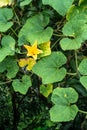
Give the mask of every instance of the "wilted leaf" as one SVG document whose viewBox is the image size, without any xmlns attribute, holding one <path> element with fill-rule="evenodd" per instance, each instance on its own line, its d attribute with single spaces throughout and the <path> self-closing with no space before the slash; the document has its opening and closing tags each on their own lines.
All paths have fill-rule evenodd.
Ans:
<svg viewBox="0 0 87 130">
<path fill-rule="evenodd" d="M 51 54 L 50 41 L 47 42 L 43 43 L 39 45 L 39 48 L 44 52 L 38 56 L 43 57 Z"/>
<path fill-rule="evenodd" d="M 43 85 L 43 83 L 40 87 L 40 92 L 43 96 L 47 97 L 51 94 L 49 93 L 52 93 L 53 89 L 53 85 L 51 84 Z"/>
<path fill-rule="evenodd" d="M 18 62 L 19 66 L 22 67 L 26 67 L 26 70 L 30 70 L 28 71 L 32 70 L 32 68 L 36 63 L 36 61 L 32 58 L 22 58 L 24 59 L 20 59 Z"/>
</svg>

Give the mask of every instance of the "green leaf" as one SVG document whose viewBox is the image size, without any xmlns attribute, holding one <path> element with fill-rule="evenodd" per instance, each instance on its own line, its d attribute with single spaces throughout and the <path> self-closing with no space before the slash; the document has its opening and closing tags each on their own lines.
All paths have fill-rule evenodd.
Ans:
<svg viewBox="0 0 87 130">
<path fill-rule="evenodd" d="M 74 0 L 66 0 L 68 1 L 62 0 L 42 0 L 43 4 L 45 5 L 49 5 L 55 9 L 60 15 L 64 16 L 67 12 L 69 8 L 72 4 Z"/>
<path fill-rule="evenodd" d="M 0 8 L 0 32 L 6 32 L 10 27 L 11 29 L 11 27 L 13 24 L 13 22 L 9 20 L 13 17 L 13 14 L 12 9 L 6 8 Z"/>
<path fill-rule="evenodd" d="M 20 2 L 20 6 L 24 6 L 30 4 L 32 0 L 23 0 Z"/>
<path fill-rule="evenodd" d="M 78 67 L 79 72 L 83 75 L 87 75 L 87 59 L 83 59 L 79 65 L 79 69 Z"/>
<path fill-rule="evenodd" d="M 65 37 L 66 35 L 66 38 L 64 38 L 60 41 L 60 45 L 63 50 L 74 50 L 79 49 L 84 41 L 87 40 L 87 36 L 86 38 L 87 32 L 87 23 L 86 25 L 87 21 L 86 23 L 87 19 L 87 9 L 85 9 L 82 7 L 80 7 L 73 5 L 69 10 L 66 17 L 68 21 L 67 23 L 66 21 L 66 25 L 65 23 L 63 29 L 62 27 L 62 31 Z"/>
<path fill-rule="evenodd" d="M 79 65 L 79 68 L 78 69 L 81 75 L 84 75 L 80 77 L 80 81 L 83 86 L 87 89 L 87 59 L 83 59 Z"/>
<path fill-rule="evenodd" d="M 80 79 L 81 84 L 87 89 L 87 76 L 81 76 Z"/>
<path fill-rule="evenodd" d="M 50 94 L 51 92 L 52 94 L 53 86 L 52 84 L 43 85 L 43 83 L 40 87 L 40 92 L 43 96 L 48 97 Z"/>
<path fill-rule="evenodd" d="M 81 24 L 81 22 L 86 23 L 87 19 L 87 14 L 86 16 L 87 12 L 87 11 L 86 7 L 84 10 L 84 7 L 80 7 L 78 6 L 72 5 L 70 9 L 69 8 L 68 12 L 66 16 L 66 19 L 69 20 L 73 19 L 78 20 Z"/>
<path fill-rule="evenodd" d="M 20 31 L 18 36 L 19 38 L 18 42 L 19 40 L 19 45 L 22 45 L 26 43 L 26 42 L 30 42 L 32 45 L 37 39 L 38 44 L 39 44 L 49 41 L 52 35 L 53 31 L 54 30 L 50 27 L 45 27 L 48 25 L 49 21 L 49 17 L 46 16 L 41 14 L 37 14 L 39 15 L 36 15 L 28 19 L 25 24 Z"/>
<path fill-rule="evenodd" d="M 52 121 L 55 122 L 64 122 L 72 120 L 74 120 L 75 117 L 78 111 L 78 107 L 74 104 L 78 99 L 78 94 L 74 89 L 70 87 L 71 88 L 57 88 L 53 90 L 55 91 L 53 91 L 51 99 L 54 104 L 54 105 L 50 110 L 50 116 Z"/>
<path fill-rule="evenodd" d="M 0 49 L 0 62 L 2 62 L 6 56 L 10 55 L 14 55 L 15 49 L 15 41 L 12 37 L 8 35 L 9 36 L 4 36 L 2 39 L 1 43 L 2 47 Z"/>
<path fill-rule="evenodd" d="M 7 72 L 6 76 L 10 79 L 15 77 L 19 69 L 18 64 L 17 66 L 17 62 L 13 57 L 9 57 L 5 59 L 0 63 L 0 72 L 3 73 L 4 71 L 8 71 Z"/>
<path fill-rule="evenodd" d="M 63 34 L 68 37 L 70 38 L 63 38 L 60 42 L 61 48 L 64 50 L 75 50 L 80 48 L 83 41 L 84 42 L 87 38 L 86 34 L 87 36 L 87 24 L 84 24 L 83 21 L 81 21 L 77 19 L 73 19 L 75 18 L 71 19 L 64 25 L 64 26 L 62 30 Z"/>
<path fill-rule="evenodd" d="M 31 80 L 29 76 L 25 75 L 22 77 L 22 81 L 18 80 L 20 79 L 15 79 L 12 84 L 13 87 L 15 91 L 21 93 L 22 94 L 26 94 L 29 88 L 32 84 L 31 85 Z"/>
<path fill-rule="evenodd" d="M 52 54 L 48 56 L 43 58 L 35 64 L 32 70 L 33 72 L 42 78 L 43 85 L 44 84 L 45 84 L 57 82 L 63 80 L 64 76 L 65 78 L 66 73 L 66 69 L 63 67 L 61 66 L 64 65 L 66 62 L 66 58 L 63 53 L 59 52 L 52 52 Z"/>
<path fill-rule="evenodd" d="M 81 47 L 81 44 L 79 39 L 72 39 L 74 40 L 67 38 L 63 38 L 60 42 L 61 48 L 64 50 L 75 50 Z"/>
</svg>

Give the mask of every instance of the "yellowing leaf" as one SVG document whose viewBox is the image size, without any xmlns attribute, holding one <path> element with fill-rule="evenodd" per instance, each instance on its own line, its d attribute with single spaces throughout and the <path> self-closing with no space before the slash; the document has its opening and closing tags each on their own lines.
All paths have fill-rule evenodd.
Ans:
<svg viewBox="0 0 87 130">
<path fill-rule="evenodd" d="M 40 87 L 40 93 L 47 98 L 50 94 L 51 92 L 52 94 L 53 89 L 53 85 L 51 84 L 47 84 L 46 86 L 42 84 Z"/>
<path fill-rule="evenodd" d="M 18 62 L 19 66 L 22 67 L 26 67 L 26 70 L 30 70 L 28 71 L 32 70 L 32 68 L 36 63 L 36 61 L 32 58 L 22 58 L 24 59 L 20 59 Z"/>
<path fill-rule="evenodd" d="M 50 45 L 51 42 L 49 41 L 44 43 L 43 43 L 39 45 L 39 47 L 43 52 L 44 53 L 40 54 L 40 57 L 43 57 L 51 54 L 51 50 Z"/>
<path fill-rule="evenodd" d="M 28 70 L 32 70 L 32 68 L 36 63 L 36 62 L 33 58 L 29 58 L 29 63 L 27 67 L 25 68 Z"/>
<path fill-rule="evenodd" d="M 27 51 L 27 56 L 31 56 L 36 60 L 37 59 L 37 55 L 43 52 L 41 51 L 43 50 L 38 49 L 37 46 L 37 42 L 36 40 L 32 46 L 25 45 L 23 46 L 27 49 L 28 53 Z"/>
<path fill-rule="evenodd" d="M 11 5 L 12 1 L 13 0 L 0 0 L 0 7 L 7 6 L 7 5 Z"/>
</svg>

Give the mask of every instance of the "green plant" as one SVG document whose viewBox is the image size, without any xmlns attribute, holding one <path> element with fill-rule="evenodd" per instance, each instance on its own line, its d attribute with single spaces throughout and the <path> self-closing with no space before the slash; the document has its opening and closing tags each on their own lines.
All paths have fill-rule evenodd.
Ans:
<svg viewBox="0 0 87 130">
<path fill-rule="evenodd" d="M 62 122 L 66 122 L 73 121 L 80 113 L 87 114 L 86 107 L 82 111 L 83 107 L 79 103 L 87 105 L 82 101 L 81 97 L 87 97 L 87 53 L 86 55 L 87 47 L 86 43 L 87 37 L 87 0 L 60 0 L 48 0 L 50 1 L 44 0 L 27 0 L 1 0 L 0 5 L 0 85 L 2 89 L 4 85 L 8 88 L 7 94 L 11 96 L 8 96 L 9 101 L 12 104 L 8 106 L 14 111 L 10 113 L 11 119 L 10 123 L 11 127 L 10 129 L 30 129 L 38 130 L 43 129 L 58 129 L 63 129 L 61 126 Z M 29 112 L 28 109 L 28 104 L 33 104 L 31 108 L 29 105 Z M 34 103 L 36 103 L 36 110 L 34 110 Z M 3 129 L 9 129 L 7 126 Z M 0 91 L 4 93 L 4 90 Z M 2 96 L 2 102 L 4 97 Z M 0 122 L 4 122 L 1 120 L 0 118 Z M 24 107 L 22 106 L 24 102 Z M 41 126 L 39 125 L 41 121 Z M 36 124 L 33 126 L 34 122 Z M 37 114 L 40 112 L 40 115 Z M 5 111 L 3 115 L 6 113 Z M 46 116 L 46 112 L 48 113 Z M 45 111 L 45 113 L 42 112 Z"/>
</svg>

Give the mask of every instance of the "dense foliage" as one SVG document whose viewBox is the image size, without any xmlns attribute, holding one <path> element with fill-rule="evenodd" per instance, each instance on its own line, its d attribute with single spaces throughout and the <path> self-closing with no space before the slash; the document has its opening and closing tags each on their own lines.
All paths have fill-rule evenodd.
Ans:
<svg viewBox="0 0 87 130">
<path fill-rule="evenodd" d="M 87 130 L 87 104 L 87 43 L 87 0 L 0 0 L 0 130 Z"/>
</svg>

